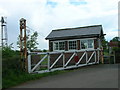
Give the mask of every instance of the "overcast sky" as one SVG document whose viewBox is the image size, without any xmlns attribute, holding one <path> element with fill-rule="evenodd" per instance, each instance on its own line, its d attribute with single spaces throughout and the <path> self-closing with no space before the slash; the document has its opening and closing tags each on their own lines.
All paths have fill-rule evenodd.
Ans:
<svg viewBox="0 0 120 90">
<path fill-rule="evenodd" d="M 33 29 L 29 32 L 32 34 L 34 29 L 36 31 L 38 31 L 39 35 L 38 39 L 39 45 L 39 49 L 48 49 L 48 41 L 44 38 L 54 29 L 68 28 L 72 27 L 72 28 L 76 27 L 80 27 L 92 25 L 99 25 L 99 24 L 103 26 L 104 33 L 106 34 L 105 38 L 107 39 L 105 40 L 111 40 L 113 37 L 118 36 L 118 1 L 120 0 L 0 0 L 0 16 L 6 16 L 7 18 L 7 23 L 8 39 L 8 43 L 14 43 L 15 50 L 16 49 L 17 49 L 16 45 L 18 34 L 19 36 L 19 21 L 21 18 L 25 18 L 27 21 L 27 26 Z"/>
</svg>

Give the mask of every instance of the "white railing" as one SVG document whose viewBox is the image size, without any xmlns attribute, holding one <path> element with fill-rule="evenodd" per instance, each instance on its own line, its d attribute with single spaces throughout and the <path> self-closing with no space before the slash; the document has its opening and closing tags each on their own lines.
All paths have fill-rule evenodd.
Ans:
<svg viewBox="0 0 120 90">
<path fill-rule="evenodd" d="M 38 52 L 29 52 L 28 55 L 28 72 L 31 73 L 40 73 L 49 72 L 57 70 L 62 70 L 66 69 L 75 68 L 88 65 L 99 63 L 100 53 L 100 49 L 95 49 L 93 50 L 79 50 L 73 51 L 57 52 L 48 52 L 44 53 Z M 31 57 L 33 55 L 44 55 L 40 61 L 39 59 L 39 62 L 33 67 L 32 68 Z M 76 57 L 79 53 L 83 53 L 79 59 L 75 64 L 76 65 L 70 65 L 70 66 L 68 65 L 70 62 L 74 57 L 75 55 Z M 47 57 L 47 66 L 46 70 L 36 70 L 41 64 L 42 62 L 46 60 Z M 54 55 L 58 54 L 56 55 L 60 54 L 59 55 L 55 61 L 51 64 L 51 60 L 50 58 L 51 56 L 49 55 L 53 55 L 56 54 Z M 61 60 L 60 58 L 62 58 L 62 65 L 61 67 L 55 68 L 54 67 L 59 60 Z M 69 54 L 67 53 L 72 53 L 72 54 L 69 59 L 68 59 L 66 63 L 65 64 L 66 56 L 65 54 Z M 80 63 L 83 59 L 84 61 L 83 57 L 86 57 L 85 63 L 83 64 Z M 88 58 L 88 52 L 92 52 L 92 53 Z M 90 62 L 92 58 L 93 57 L 94 57 L 94 61 L 92 62 Z"/>
</svg>

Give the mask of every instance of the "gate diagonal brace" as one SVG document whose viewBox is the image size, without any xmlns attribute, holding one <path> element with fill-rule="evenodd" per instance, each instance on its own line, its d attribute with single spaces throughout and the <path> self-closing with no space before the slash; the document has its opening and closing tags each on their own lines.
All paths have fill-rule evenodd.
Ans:
<svg viewBox="0 0 120 90">
<path fill-rule="evenodd" d="M 52 68 L 58 61 L 63 55 L 62 52 L 61 54 L 51 66 L 50 69 L 52 69 Z"/>
<path fill-rule="evenodd" d="M 30 74 L 31 73 L 39 73 L 52 72 L 58 70 L 64 70 L 68 69 L 81 67 L 84 66 L 96 64 L 97 63 L 93 62 L 97 60 L 97 57 L 98 59 L 100 55 L 99 54 L 99 49 L 94 50 L 96 49 L 92 50 L 89 50 L 85 51 L 87 50 L 82 51 L 84 50 L 72 51 L 58 52 L 51 52 L 43 53 L 37 52 L 39 53 L 33 52 L 29 52 L 28 55 L 28 60 L 29 58 L 28 63 L 30 64 L 28 64 L 29 66 L 29 70 L 28 68 Z M 31 65 L 31 55 L 44 55 L 44 57 L 42 57 L 38 63 L 32 68 Z M 81 52 L 82 54 L 77 63 L 74 64 L 76 65 L 68 65 L 73 58 L 76 54 L 76 52 Z M 36 68 L 43 62 L 41 61 L 47 60 L 44 58 L 48 58 L 48 61 L 47 65 L 48 65 L 46 70 L 36 70 Z M 51 66 L 50 64 L 50 60 L 51 60 L 50 58 L 51 54 L 59 54 L 59 55 L 52 64 Z M 62 62 L 63 60 L 63 66 L 55 68 L 54 65 L 60 60 L 63 59 Z M 68 60 L 67 59 L 67 63 L 65 63 L 66 54 L 65 56 L 66 52 L 67 53 L 71 53 L 71 54 Z M 88 57 L 87 51 L 92 51 L 90 57 Z M 87 61 L 84 63 L 79 63 L 83 60 Z M 94 61 L 91 62 L 89 61 L 92 60 L 93 57 Z M 87 59 L 82 59 L 85 57 L 87 57 Z"/>
<path fill-rule="evenodd" d="M 78 67 L 79 64 L 82 60 L 86 53 L 85 51 L 82 56 L 76 64 Z"/>
<path fill-rule="evenodd" d="M 95 53 L 95 50 L 91 55 L 87 62 L 87 65 Z"/>
<path fill-rule="evenodd" d="M 45 55 L 34 67 L 31 71 L 33 72 L 42 62 L 43 60 L 44 62 L 44 59 L 49 55 Z"/>
<path fill-rule="evenodd" d="M 74 52 L 73 54 L 65 65 L 65 68 L 68 64 L 72 59 L 75 55 L 77 53 Z"/>
</svg>

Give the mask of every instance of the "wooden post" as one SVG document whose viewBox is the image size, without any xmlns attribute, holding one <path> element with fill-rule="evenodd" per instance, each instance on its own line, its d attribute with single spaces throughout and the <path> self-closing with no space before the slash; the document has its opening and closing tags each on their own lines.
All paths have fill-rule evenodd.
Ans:
<svg viewBox="0 0 120 90">
<path fill-rule="evenodd" d="M 100 57 L 101 55 L 102 64 L 104 64 L 103 52 L 103 46 L 101 49 L 101 54 Z"/>
<path fill-rule="evenodd" d="M 25 70 L 28 71 L 28 64 L 27 51 L 27 43 L 26 30 L 26 20 L 24 20 L 24 51 L 25 63 Z"/>
<path fill-rule="evenodd" d="M 21 62 L 22 70 L 26 70 L 24 71 L 28 72 L 28 61 L 27 58 L 28 60 L 27 55 L 27 51 L 26 38 L 27 40 L 26 35 L 26 20 L 23 18 L 21 18 L 20 21 L 20 46 L 21 58 Z"/>
<path fill-rule="evenodd" d="M 20 49 L 21 61 L 21 66 L 22 70 L 24 70 L 24 66 L 23 61 L 24 61 L 23 54 L 23 41 L 22 28 L 23 30 L 22 24 L 22 20 L 20 20 Z"/>
</svg>

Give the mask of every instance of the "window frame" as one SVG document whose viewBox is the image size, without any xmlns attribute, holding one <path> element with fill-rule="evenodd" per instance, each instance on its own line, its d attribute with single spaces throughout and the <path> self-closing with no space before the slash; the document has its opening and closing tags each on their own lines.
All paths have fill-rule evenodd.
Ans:
<svg viewBox="0 0 120 90">
<path fill-rule="evenodd" d="M 94 39 L 81 39 L 80 42 L 80 50 L 90 50 L 94 49 Z M 82 48 L 81 41 L 82 41 L 85 40 L 87 41 L 87 48 L 83 49 Z M 93 48 L 88 48 L 88 44 L 88 40 L 93 40 Z"/>
<path fill-rule="evenodd" d="M 77 50 L 78 45 L 77 44 L 77 40 L 68 40 L 68 51 L 72 51 Z M 76 41 L 76 49 L 69 49 L 69 42 L 72 41 Z"/>
<path fill-rule="evenodd" d="M 65 40 L 51 41 L 52 43 L 53 41 L 53 46 L 52 44 L 53 48 L 53 51 L 62 51 L 66 51 L 65 49 L 66 48 L 66 44 L 65 41 L 67 41 L 68 45 L 67 43 L 68 50 L 67 51 L 71 51 L 73 51 L 78 50 L 78 46 L 79 46 L 77 41 L 79 40 L 80 42 L 80 50 L 85 50 L 89 49 L 87 50 L 91 49 L 90 50 L 94 49 L 94 45 L 95 41 L 94 40 L 98 38 L 85 38 L 83 39 L 77 39 Z M 81 47 L 81 40 L 93 40 L 93 48 L 89 48 L 83 49 Z M 64 46 L 64 50 L 55 50 L 54 43 L 55 42 L 64 42 L 65 45 Z M 69 41 L 76 41 L 76 49 L 69 49 Z"/>
<path fill-rule="evenodd" d="M 65 51 L 65 41 L 53 41 L 53 51 Z M 60 49 L 59 45 L 59 42 L 64 42 L 64 50 L 60 50 L 59 47 Z M 58 50 L 55 50 L 54 44 L 57 43 L 58 43 Z"/>
</svg>

